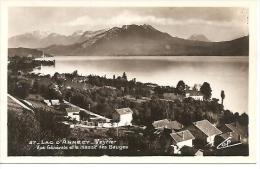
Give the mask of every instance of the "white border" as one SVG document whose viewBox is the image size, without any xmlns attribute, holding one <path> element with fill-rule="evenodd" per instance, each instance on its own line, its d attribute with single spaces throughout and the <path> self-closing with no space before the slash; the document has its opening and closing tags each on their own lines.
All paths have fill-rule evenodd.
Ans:
<svg viewBox="0 0 260 169">
<path fill-rule="evenodd" d="M 1 82 L 0 87 L 0 108 L 1 112 L 0 117 L 0 162 L 5 163 L 256 163 L 256 158 L 257 133 L 256 122 L 256 62 L 256 24 L 257 20 L 256 11 L 256 0 L 216 1 L 178 1 L 141 1 L 115 1 L 117 0 L 109 1 L 51 1 L 30 1 L 1 1 L 1 53 L 0 61 L 1 65 L 0 68 L 1 72 L 0 81 Z M 244 7 L 249 8 L 249 23 L 250 27 L 249 32 L 250 42 L 249 75 L 249 132 L 249 141 L 250 155 L 247 157 L 173 157 L 166 156 L 146 157 L 109 157 L 105 156 L 99 157 L 7 157 L 7 98 L 6 94 L 7 88 L 7 61 L 7 57 L 8 23 L 8 7 L 19 7 L 21 6 L 30 6 L 35 7 L 39 6 L 52 7 L 116 7 L 167 7 L 171 6 L 176 7 Z"/>
</svg>

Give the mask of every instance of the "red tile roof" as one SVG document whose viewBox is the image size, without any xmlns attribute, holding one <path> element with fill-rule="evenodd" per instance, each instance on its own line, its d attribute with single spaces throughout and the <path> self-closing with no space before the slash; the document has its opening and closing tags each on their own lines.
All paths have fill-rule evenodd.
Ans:
<svg viewBox="0 0 260 169">
<path fill-rule="evenodd" d="M 193 124 L 206 135 L 209 136 L 221 134 L 222 132 L 213 125 L 207 120 L 202 120 L 200 121 L 194 122 Z"/>
</svg>

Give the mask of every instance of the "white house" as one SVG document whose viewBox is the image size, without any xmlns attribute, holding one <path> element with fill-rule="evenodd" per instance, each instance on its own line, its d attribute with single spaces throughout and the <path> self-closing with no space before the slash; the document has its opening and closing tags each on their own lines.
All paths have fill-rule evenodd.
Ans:
<svg viewBox="0 0 260 169">
<path fill-rule="evenodd" d="M 203 96 L 201 95 L 197 95 L 199 96 L 188 96 L 194 99 L 195 100 L 203 100 Z"/>
<path fill-rule="evenodd" d="M 60 101 L 57 99 L 53 100 L 51 100 L 51 104 L 54 106 L 56 106 L 60 105 Z"/>
<path fill-rule="evenodd" d="M 113 114 L 113 119 L 118 121 L 118 124 L 116 125 L 121 126 L 125 126 L 132 125 L 132 123 L 131 123 L 133 118 L 132 115 L 133 115 L 133 111 L 129 108 L 123 108 L 119 109 L 115 109 L 115 112 Z"/>
<path fill-rule="evenodd" d="M 193 123 L 196 128 L 198 128 L 199 132 L 200 130 L 202 134 L 200 134 L 199 133 L 198 138 L 207 143 L 212 145 L 214 144 L 214 140 L 215 136 L 222 134 L 222 132 L 207 120 L 200 120 L 202 121 L 198 121 Z"/>
<path fill-rule="evenodd" d="M 46 105 L 51 106 L 51 104 L 50 100 L 43 100 L 43 101 Z"/>
<path fill-rule="evenodd" d="M 56 106 L 60 105 L 60 101 L 57 99 L 53 99 L 55 100 L 43 100 L 43 102 L 49 106 Z"/>
<path fill-rule="evenodd" d="M 186 96 L 185 94 L 186 98 L 190 97 L 196 100 L 203 100 L 203 96 L 201 92 L 193 90 L 190 90 L 186 91 Z"/>
<path fill-rule="evenodd" d="M 174 149 L 174 154 L 181 154 L 180 149 L 185 146 L 192 147 L 193 145 L 192 139 L 193 141 L 195 138 L 189 130 L 185 130 L 183 131 L 172 133 L 170 135 L 172 138 L 173 139 L 171 147 L 172 146 Z"/>
<path fill-rule="evenodd" d="M 80 114 L 79 116 L 80 109 L 76 107 L 70 107 L 65 109 L 68 117 L 70 117 L 75 120 L 78 121 L 80 121 Z"/>
</svg>

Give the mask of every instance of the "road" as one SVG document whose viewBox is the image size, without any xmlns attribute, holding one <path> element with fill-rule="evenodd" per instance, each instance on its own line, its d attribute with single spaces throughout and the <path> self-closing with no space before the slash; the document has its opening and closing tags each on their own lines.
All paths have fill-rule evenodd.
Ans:
<svg viewBox="0 0 260 169">
<path fill-rule="evenodd" d="M 33 111 L 32 109 L 28 107 L 17 99 L 9 94 L 8 93 L 8 97 L 9 97 L 18 104 L 22 107 L 28 110 Z"/>
</svg>

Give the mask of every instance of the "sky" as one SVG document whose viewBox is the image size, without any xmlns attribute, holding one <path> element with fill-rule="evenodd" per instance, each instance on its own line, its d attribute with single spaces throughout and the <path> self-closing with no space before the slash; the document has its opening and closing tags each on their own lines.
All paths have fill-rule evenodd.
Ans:
<svg viewBox="0 0 260 169">
<path fill-rule="evenodd" d="M 34 31 L 45 31 L 68 35 L 80 30 L 87 31 L 111 28 L 115 26 L 120 26 L 130 24 L 149 24 L 160 31 L 169 33 L 170 35 L 182 38 L 188 38 L 194 34 L 204 34 L 210 41 L 221 41 L 230 40 L 247 35 L 248 35 L 248 9 L 244 8 L 240 8 L 220 7 L 222 8 L 208 7 L 201 8 L 195 7 L 128 7 L 121 8 L 123 7 L 10 7 L 8 13 L 8 32 L 9 37 L 16 35 Z"/>
</svg>

